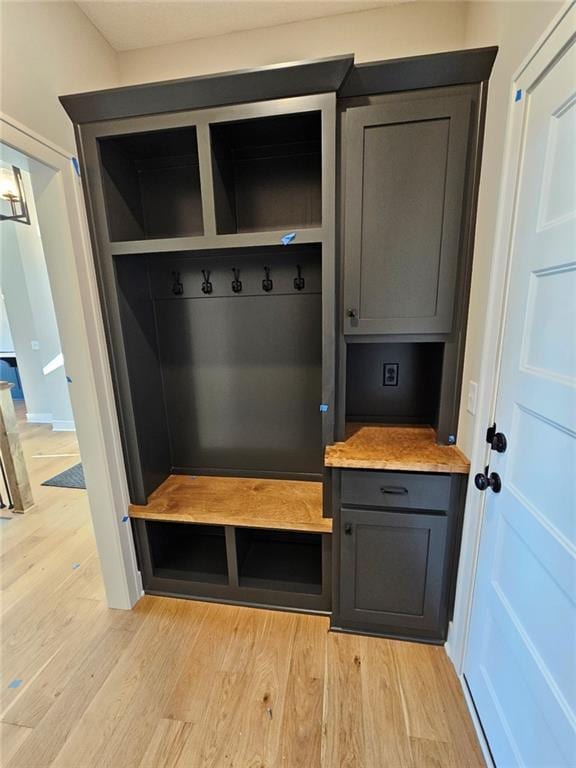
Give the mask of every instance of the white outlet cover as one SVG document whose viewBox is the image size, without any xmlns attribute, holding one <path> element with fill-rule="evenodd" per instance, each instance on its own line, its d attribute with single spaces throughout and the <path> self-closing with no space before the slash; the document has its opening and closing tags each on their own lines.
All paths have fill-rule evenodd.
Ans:
<svg viewBox="0 0 576 768">
<path fill-rule="evenodd" d="M 40 345 L 39 341 L 35 340 L 32 340 L 31 342 L 31 346 L 32 350 L 36 350 L 36 351 L 40 349 Z"/>
<path fill-rule="evenodd" d="M 477 382 L 470 380 L 468 386 L 467 404 L 467 408 L 468 412 L 472 415 L 476 415 L 478 385 Z"/>
</svg>

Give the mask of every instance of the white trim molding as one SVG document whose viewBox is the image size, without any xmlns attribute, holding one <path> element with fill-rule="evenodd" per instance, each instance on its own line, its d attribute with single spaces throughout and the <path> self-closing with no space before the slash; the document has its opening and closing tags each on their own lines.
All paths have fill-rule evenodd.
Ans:
<svg viewBox="0 0 576 768">
<path fill-rule="evenodd" d="M 112 608 L 130 609 L 142 595 L 142 582 L 137 566 L 131 529 L 127 516 L 129 498 L 102 319 L 80 181 L 71 154 L 0 112 L 0 140 L 36 161 L 35 196 L 46 261 L 69 383 L 69 389 L 85 475 L 92 519 L 108 604 Z"/>
<path fill-rule="evenodd" d="M 52 425 L 53 431 L 60 432 L 74 432 L 76 428 L 73 420 L 53 420 Z"/>
<path fill-rule="evenodd" d="M 52 413 L 30 413 L 26 412 L 26 422 L 33 424 L 53 424 L 53 417 Z"/>
</svg>

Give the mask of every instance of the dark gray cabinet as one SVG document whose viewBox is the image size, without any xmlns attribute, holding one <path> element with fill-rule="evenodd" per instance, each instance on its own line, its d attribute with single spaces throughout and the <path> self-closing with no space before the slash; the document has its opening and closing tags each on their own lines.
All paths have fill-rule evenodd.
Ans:
<svg viewBox="0 0 576 768">
<path fill-rule="evenodd" d="M 365 628 L 394 630 L 402 634 L 438 631 L 439 627 L 446 541 L 447 519 L 441 515 L 395 512 L 387 510 L 364 510 L 351 508 L 342 510 L 340 523 L 341 543 L 341 573 L 340 616 L 343 621 L 360 624 Z"/>
<path fill-rule="evenodd" d="M 427 96 L 394 95 L 377 104 L 346 109 L 344 121 L 345 144 L 344 333 L 352 334 L 450 334 L 453 324 L 455 291 L 462 234 L 467 159 L 471 123 L 472 97 L 464 92 L 446 96 L 445 88 Z"/>
<path fill-rule="evenodd" d="M 335 563 L 332 628 L 336 630 L 440 642 L 445 639 L 453 600 L 467 475 L 437 473 L 364 470 L 340 470 L 335 497 L 335 549 L 338 554 Z"/>
<path fill-rule="evenodd" d="M 440 442 L 455 443 L 461 380 L 487 82 L 497 50 L 493 48 L 355 65 L 351 56 L 65 96 L 60 99 L 74 123 L 131 501 L 143 505 L 171 474 L 323 480 L 325 514 L 335 516 L 334 535 L 281 530 L 235 530 L 233 526 L 133 520 L 143 584 L 146 592 L 326 612 L 334 601 L 333 627 L 435 640 L 444 638 L 451 600 L 464 485 L 454 476 L 328 471 L 322 465 L 322 447 L 345 435 L 345 421 L 432 425 Z M 328 575 L 333 545 L 336 586 L 331 595 Z"/>
</svg>

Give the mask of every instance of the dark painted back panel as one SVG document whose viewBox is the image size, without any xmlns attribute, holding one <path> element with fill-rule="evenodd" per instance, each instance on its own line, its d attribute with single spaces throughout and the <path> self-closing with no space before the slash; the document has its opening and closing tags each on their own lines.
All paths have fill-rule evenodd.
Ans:
<svg viewBox="0 0 576 768">
<path fill-rule="evenodd" d="M 179 301 L 157 301 L 156 307 L 173 465 L 179 467 L 283 473 L 320 473 L 322 468 L 321 419 L 319 408 L 321 393 L 321 297 L 317 294 L 270 296 L 247 296 Z"/>
<path fill-rule="evenodd" d="M 211 125 L 211 135 L 217 225 L 218 233 L 249 232 L 317 226 L 322 225 L 322 198 L 321 111 L 299 113 Z"/>
<path fill-rule="evenodd" d="M 151 131 L 131 135 L 102 137 L 98 141 L 108 226 L 111 241 L 192 235 L 203 235 L 203 226 L 196 127 Z"/>
<path fill-rule="evenodd" d="M 357 343 L 347 345 L 346 415 L 347 421 L 370 421 L 386 423 L 417 423 L 434 425 L 437 418 L 443 350 L 443 343 Z M 384 386 L 384 364 L 398 364 L 398 386 Z"/>
<path fill-rule="evenodd" d="M 125 257 L 115 262 L 120 312 L 134 416 L 144 489 L 147 496 L 170 474 L 171 464 L 166 416 L 153 308 L 149 291 L 148 274 L 145 263 L 141 257 Z M 136 498 L 135 503 L 144 503 L 145 499 Z"/>
<path fill-rule="evenodd" d="M 247 256 L 156 260 L 151 266 L 150 279 L 153 292 L 173 466 L 181 470 L 217 470 L 227 473 L 318 474 L 322 472 L 321 400 L 322 308 L 319 251 L 310 247 L 302 252 L 281 249 L 266 256 Z M 201 294 L 202 268 L 211 269 L 212 295 Z M 173 270 L 178 270 L 184 293 L 176 298 L 171 291 Z M 233 265 L 240 270 L 242 292 L 234 295 L 231 286 Z M 296 291 L 293 284 L 299 259 L 306 284 L 303 291 Z M 264 265 L 269 266 L 273 287 L 270 293 L 263 292 Z"/>
</svg>

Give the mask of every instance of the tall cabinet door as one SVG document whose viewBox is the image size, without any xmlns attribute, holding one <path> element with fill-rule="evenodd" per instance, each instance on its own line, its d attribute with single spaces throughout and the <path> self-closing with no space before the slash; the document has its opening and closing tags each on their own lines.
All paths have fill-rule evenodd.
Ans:
<svg viewBox="0 0 576 768">
<path fill-rule="evenodd" d="M 470 96 L 461 95 L 410 98 L 395 97 L 383 104 L 348 109 L 345 118 L 347 152 L 345 162 L 345 224 L 344 333 L 351 334 L 449 333 L 452 329 L 454 298 L 461 234 L 471 107 Z"/>
</svg>

